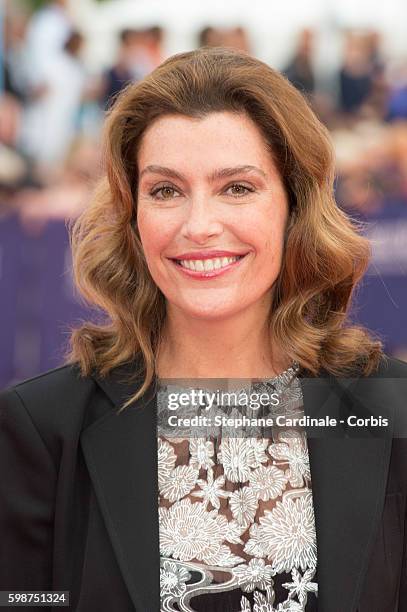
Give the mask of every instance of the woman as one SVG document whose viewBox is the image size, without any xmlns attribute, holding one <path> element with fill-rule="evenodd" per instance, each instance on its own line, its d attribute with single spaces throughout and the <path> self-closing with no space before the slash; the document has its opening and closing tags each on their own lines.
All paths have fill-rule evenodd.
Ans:
<svg viewBox="0 0 407 612">
<path fill-rule="evenodd" d="M 333 158 L 327 134 L 300 94 L 280 74 L 250 56 L 218 48 L 180 54 L 168 59 L 145 80 L 123 92 L 108 118 L 106 134 L 106 176 L 89 207 L 74 226 L 72 244 L 77 285 L 88 299 L 108 314 L 106 322 L 84 325 L 72 333 L 72 350 L 67 365 L 17 386 L 2 395 L 1 464 L 1 503 L 2 547 L 0 589 L 69 591 L 71 609 L 119 611 L 195 610 L 261 612 L 316 610 L 327 612 L 385 612 L 407 610 L 406 558 L 403 533 L 406 504 L 406 451 L 404 440 L 391 438 L 395 419 L 401 414 L 407 366 L 382 354 L 381 346 L 366 330 L 351 325 L 346 317 L 351 296 L 367 265 L 369 246 L 335 204 L 332 193 Z M 250 393 L 266 388 L 277 402 L 277 412 L 321 419 L 325 427 L 302 421 L 261 431 L 242 428 L 234 435 L 225 427 L 206 437 L 198 427 L 163 426 L 163 415 L 180 390 L 238 389 L 241 382 Z M 390 426 L 377 429 L 371 419 L 387 418 Z M 276 414 L 271 399 L 262 414 Z M 191 414 L 192 400 L 178 415 Z M 348 415 L 364 422 L 349 423 Z"/>
</svg>

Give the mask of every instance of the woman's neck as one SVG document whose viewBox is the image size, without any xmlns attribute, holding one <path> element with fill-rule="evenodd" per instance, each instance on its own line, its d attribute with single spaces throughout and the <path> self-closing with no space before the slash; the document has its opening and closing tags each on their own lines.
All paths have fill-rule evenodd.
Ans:
<svg viewBox="0 0 407 612">
<path fill-rule="evenodd" d="M 169 309 L 163 332 L 162 342 L 157 357 L 157 375 L 161 378 L 266 378 L 275 376 L 288 367 L 289 362 L 272 353 L 272 343 L 269 335 L 267 310 L 261 313 L 239 313 L 226 320 L 209 320 L 187 317 L 181 312 Z"/>
</svg>

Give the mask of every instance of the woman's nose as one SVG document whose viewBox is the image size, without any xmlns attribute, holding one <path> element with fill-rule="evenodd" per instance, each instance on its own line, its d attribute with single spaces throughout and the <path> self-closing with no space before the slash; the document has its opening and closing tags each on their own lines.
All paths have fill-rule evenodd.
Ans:
<svg viewBox="0 0 407 612">
<path fill-rule="evenodd" d="M 223 225 L 219 217 L 216 213 L 216 203 L 210 201 L 210 198 L 203 195 L 199 195 L 190 199 L 186 207 L 186 214 L 182 229 L 182 233 L 183 237 L 196 242 L 202 243 L 206 242 L 208 238 L 219 235 L 223 232 Z"/>
</svg>

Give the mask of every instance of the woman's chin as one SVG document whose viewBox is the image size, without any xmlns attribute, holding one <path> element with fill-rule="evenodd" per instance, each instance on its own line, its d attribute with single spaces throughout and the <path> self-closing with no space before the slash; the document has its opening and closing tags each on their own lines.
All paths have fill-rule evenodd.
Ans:
<svg viewBox="0 0 407 612">
<path fill-rule="evenodd" d="M 209 321 L 224 320 L 232 316 L 238 312 L 240 308 L 229 305 L 222 304 L 210 303 L 204 305 L 202 304 L 191 305 L 193 304 L 186 305 L 178 306 L 178 307 L 186 318 L 199 319 Z"/>
</svg>

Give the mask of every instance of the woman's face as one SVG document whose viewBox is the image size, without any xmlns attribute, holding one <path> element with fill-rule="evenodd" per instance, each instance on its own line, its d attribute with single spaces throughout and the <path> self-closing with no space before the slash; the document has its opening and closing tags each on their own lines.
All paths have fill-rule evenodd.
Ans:
<svg viewBox="0 0 407 612">
<path fill-rule="evenodd" d="M 179 309 L 187 316 L 204 319 L 224 319 L 247 309 L 262 308 L 271 301 L 270 289 L 278 276 L 282 264 L 284 236 L 288 215 L 288 199 L 281 179 L 258 126 L 246 115 L 228 112 L 214 112 L 201 119 L 172 115 L 161 117 L 151 124 L 143 135 L 138 156 L 139 183 L 137 209 L 138 226 L 147 264 L 153 279 L 166 298 L 169 307 Z"/>
</svg>

